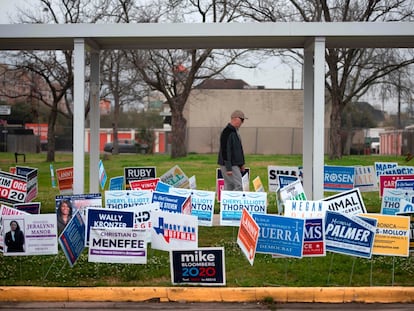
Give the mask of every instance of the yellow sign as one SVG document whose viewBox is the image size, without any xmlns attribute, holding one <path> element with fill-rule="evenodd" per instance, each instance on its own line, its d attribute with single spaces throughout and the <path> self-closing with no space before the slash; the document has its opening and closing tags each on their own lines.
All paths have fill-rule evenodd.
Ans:
<svg viewBox="0 0 414 311">
<path fill-rule="evenodd" d="M 401 216 L 377 214 L 362 214 L 361 216 L 378 219 L 372 254 L 375 255 L 383 255 L 396 256 L 409 257 L 409 238 L 410 218 L 406 216 Z"/>
</svg>

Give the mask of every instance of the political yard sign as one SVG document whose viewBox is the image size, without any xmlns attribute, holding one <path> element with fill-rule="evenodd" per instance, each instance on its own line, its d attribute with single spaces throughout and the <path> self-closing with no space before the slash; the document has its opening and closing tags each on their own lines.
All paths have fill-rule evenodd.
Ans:
<svg viewBox="0 0 414 311">
<path fill-rule="evenodd" d="M 328 209 L 331 211 L 334 211 L 350 215 L 357 215 L 361 213 L 368 213 L 365 206 L 360 192 L 358 188 L 356 188 L 322 199 L 329 203 Z"/>
<path fill-rule="evenodd" d="M 136 180 L 143 180 L 152 178 L 156 178 L 156 167 L 125 167 L 124 170 L 124 179 L 125 183 L 124 187 L 126 190 L 130 190 L 130 182 Z"/>
<path fill-rule="evenodd" d="M 136 206 L 144 204 L 148 204 L 152 202 L 152 191 L 146 190 L 106 190 L 105 195 L 104 205 L 106 208 L 119 209 L 130 208 Z"/>
<path fill-rule="evenodd" d="M 169 189 L 169 193 L 179 195 L 186 197 L 191 196 L 191 215 L 198 217 L 198 224 L 201 226 L 212 226 L 213 224 L 214 207 L 215 201 L 215 192 L 211 191 L 200 190 L 179 188 L 172 187 Z"/>
<path fill-rule="evenodd" d="M 5 256 L 28 255 L 53 255 L 58 253 L 57 230 L 57 222 L 55 214 L 23 214 L 19 215 L 6 215 L 2 217 L 2 225 L 5 238 L 5 247 L 4 254 Z M 10 221 L 14 221 L 18 223 L 24 236 L 23 243 L 24 241 L 23 247 L 21 251 L 11 250 L 7 247 L 6 238 L 7 240 L 7 234 L 10 230 Z"/>
<path fill-rule="evenodd" d="M 302 183 L 300 180 L 296 180 L 282 188 L 279 188 L 276 192 L 276 199 L 278 211 L 279 214 L 284 214 L 284 205 L 287 200 L 307 200 L 306 195 L 304 191 Z"/>
<path fill-rule="evenodd" d="M 161 210 L 170 212 L 175 213 L 179 213 L 189 215 L 191 215 L 191 195 L 177 195 L 169 193 L 159 192 L 153 192 L 152 201 L 153 203 L 158 202 Z"/>
<path fill-rule="evenodd" d="M 199 248 L 191 250 L 173 250 L 170 252 L 171 274 L 171 281 L 174 285 L 181 284 L 208 286 L 224 285 L 226 284 L 225 271 L 225 266 L 224 247 L 210 247 L 208 248 Z"/>
<path fill-rule="evenodd" d="M 398 212 L 402 212 L 401 207 L 401 200 L 405 200 L 409 202 L 413 202 L 414 196 L 414 190 L 397 189 L 389 188 L 384 188 L 381 203 L 381 214 L 388 215 L 394 215 L 398 213 Z"/>
<path fill-rule="evenodd" d="M 124 209 L 93 208 L 88 208 L 87 211 L 86 224 L 85 245 L 88 245 L 89 243 L 91 228 L 134 228 L 134 212 Z"/>
<path fill-rule="evenodd" d="M 385 188 L 396 188 L 396 184 L 397 180 L 410 180 L 414 179 L 414 175 L 413 174 L 410 174 L 406 175 L 380 175 L 379 178 L 379 187 L 380 197 L 382 197 Z"/>
<path fill-rule="evenodd" d="M 279 183 L 278 175 L 287 175 L 295 177 L 302 179 L 303 173 L 302 169 L 301 167 L 289 166 L 268 166 L 268 178 L 269 192 L 273 192 L 277 191 L 278 188 L 281 188 L 281 185 Z"/>
<path fill-rule="evenodd" d="M 324 191 L 344 191 L 349 190 L 354 188 L 355 180 L 355 167 L 343 166 L 336 166 L 324 165 Z"/>
<path fill-rule="evenodd" d="M 249 213 L 257 213 L 266 214 L 267 210 L 267 192 L 253 192 L 231 191 L 222 191 L 221 197 L 220 208 L 220 225 L 227 226 L 239 226 L 242 212 L 245 207 Z"/>
<path fill-rule="evenodd" d="M 326 255 L 325 231 L 324 224 L 324 218 L 305 218 L 305 228 L 303 248 L 303 257 L 320 257 Z"/>
<path fill-rule="evenodd" d="M 361 192 L 373 192 L 378 191 L 378 182 L 375 171 L 374 166 L 356 166 L 355 169 L 355 187 L 360 189 Z"/>
<path fill-rule="evenodd" d="M 68 223 L 59 237 L 59 243 L 67 259 L 70 266 L 73 267 L 76 262 L 82 253 L 85 247 L 85 224 L 80 212 L 77 211 L 72 218 L 69 223 Z"/>
<path fill-rule="evenodd" d="M 147 264 L 147 247 L 146 232 L 142 230 L 137 230 L 130 228 L 91 228 L 90 235 L 90 239 L 88 257 L 88 262 L 113 263 L 138 264 Z"/>
<path fill-rule="evenodd" d="M 298 258 L 302 258 L 303 254 L 304 232 L 304 226 L 305 222 L 304 219 L 287 217 L 278 215 L 260 214 L 253 213 L 252 215 L 260 229 L 256 250 L 257 253 L 273 254 Z"/>
<path fill-rule="evenodd" d="M 8 204 L 30 202 L 35 196 L 32 194 L 29 198 L 28 193 L 31 181 L 29 181 L 27 176 L 18 175 L 0 171 L 0 202 Z M 36 182 L 35 186 L 36 193 L 37 195 L 37 174 L 34 181 Z"/>
<path fill-rule="evenodd" d="M 314 201 L 304 200 L 306 201 L 298 200 L 285 200 L 285 210 L 284 215 L 288 217 L 307 218 L 324 218 L 325 214 L 329 207 L 329 203 L 325 201 Z"/>
<path fill-rule="evenodd" d="M 151 248 L 168 251 L 175 250 L 185 250 L 198 248 L 198 230 L 197 217 L 191 215 L 179 214 L 159 210 L 152 213 L 153 221 L 153 225 L 151 229 Z"/>
<path fill-rule="evenodd" d="M 352 215 L 348 215 L 341 213 L 331 211 L 327 211 L 325 221 L 325 230 L 326 250 L 332 252 L 370 259 L 371 258 L 376 229 L 377 220 L 370 218 Z"/>
<path fill-rule="evenodd" d="M 246 209 L 243 209 L 237 239 L 237 243 L 248 260 L 251 265 L 253 265 L 259 234 L 259 227 L 253 218 Z"/>
<path fill-rule="evenodd" d="M 374 214 L 365 214 L 361 216 L 377 219 L 377 225 L 373 249 L 373 255 L 379 255 L 398 256 L 409 257 L 410 229 L 410 218 L 405 216 L 401 216 Z"/>
<path fill-rule="evenodd" d="M 165 183 L 171 186 L 179 188 L 189 188 L 189 179 L 181 168 L 177 165 L 176 165 L 169 170 L 159 177 L 161 182 Z"/>
</svg>

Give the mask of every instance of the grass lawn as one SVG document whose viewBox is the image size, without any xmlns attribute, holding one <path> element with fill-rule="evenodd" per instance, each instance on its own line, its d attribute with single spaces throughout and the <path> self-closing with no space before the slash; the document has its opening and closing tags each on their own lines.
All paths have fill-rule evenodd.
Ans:
<svg viewBox="0 0 414 311">
<path fill-rule="evenodd" d="M 269 255 L 257 254 L 252 267 L 236 243 L 238 227 L 199 227 L 199 247 L 220 246 L 225 247 L 225 257 L 227 286 L 389 286 L 393 285 L 414 286 L 414 266 L 411 257 L 372 256 L 371 260 L 327 252 L 325 257 L 304 258 L 300 259 L 288 258 L 273 258 Z M 167 286 L 171 285 L 169 253 L 148 248 L 148 263 L 144 265 L 89 263 L 86 249 L 72 269 L 69 265 L 61 249 L 57 255 L 49 256 L 34 256 L 8 257 L 0 255 L 0 286 L 21 285 L 56 286 Z M 155 166 L 158 177 L 175 165 L 179 165 L 188 177 L 196 175 L 197 189 L 215 191 L 216 155 L 207 155 L 191 154 L 181 159 L 172 159 L 166 155 L 111 155 L 102 159 L 108 178 L 123 175 L 123 167 L 142 167 Z M 55 213 L 55 196 L 60 194 L 57 188 L 52 188 L 49 167 L 50 163 L 45 162 L 46 154 L 27 154 L 25 163 L 19 158 L 19 165 L 38 168 L 38 180 L 39 192 L 36 201 L 41 203 L 42 213 Z M 264 155 L 247 155 L 246 161 L 251 170 L 251 179 L 259 175 L 265 187 L 268 190 L 267 165 L 285 166 L 295 166 L 302 165 L 302 156 Z M 376 162 L 397 162 L 401 165 L 409 165 L 402 156 L 371 156 L 347 156 L 340 160 L 331 161 L 327 158 L 325 164 L 350 166 L 357 165 L 372 165 Z M 378 192 L 363 193 L 364 202 L 369 212 L 379 212 L 381 203 Z M 54 169 L 73 166 L 72 153 L 57 153 Z M 7 172 L 10 166 L 16 166 L 14 154 L 0 152 L 0 168 Z M 269 202 L 268 213 L 276 213 L 275 193 L 268 193 Z M 86 155 L 85 164 L 85 171 L 87 175 L 89 171 L 89 159 Z M 89 176 L 85 177 L 85 194 L 89 188 Z M 215 213 L 219 213 L 219 206 L 216 202 Z"/>
</svg>

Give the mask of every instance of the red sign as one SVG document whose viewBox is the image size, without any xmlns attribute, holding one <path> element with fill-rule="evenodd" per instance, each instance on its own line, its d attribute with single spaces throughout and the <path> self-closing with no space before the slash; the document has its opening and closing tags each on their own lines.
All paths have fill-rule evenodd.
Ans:
<svg viewBox="0 0 414 311">
<path fill-rule="evenodd" d="M 414 179 L 414 175 L 410 174 L 412 175 L 380 175 L 379 178 L 379 183 L 380 197 L 382 197 L 384 187 L 385 188 L 395 188 L 396 182 L 396 180 L 409 179 Z"/>
<path fill-rule="evenodd" d="M 148 190 L 155 191 L 159 178 L 150 178 L 152 179 L 137 180 L 133 180 L 129 181 L 131 191 L 132 190 Z"/>
<path fill-rule="evenodd" d="M 242 211 L 242 215 L 237 239 L 238 244 L 247 258 L 251 265 L 253 265 L 253 263 L 256 251 L 256 248 L 259 236 L 259 227 L 248 211 L 244 208 Z"/>
<path fill-rule="evenodd" d="M 66 168 L 56 169 L 56 174 L 58 181 L 58 186 L 61 194 L 62 193 L 66 193 L 70 194 L 73 193 L 73 167 L 68 167 L 70 168 Z"/>
</svg>

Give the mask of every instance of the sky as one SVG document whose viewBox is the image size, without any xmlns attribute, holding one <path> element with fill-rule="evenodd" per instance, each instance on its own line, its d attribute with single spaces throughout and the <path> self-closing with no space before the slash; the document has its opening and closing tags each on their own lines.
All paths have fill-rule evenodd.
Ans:
<svg viewBox="0 0 414 311">
<path fill-rule="evenodd" d="M 293 68 L 281 63 L 276 57 L 275 59 L 264 62 L 255 69 L 244 69 L 239 67 L 231 69 L 230 74 L 230 78 L 241 79 L 252 86 L 263 86 L 268 89 L 288 89 L 292 88 L 292 77 L 294 81 L 293 87 L 297 89 L 301 87 L 301 68 L 297 67 Z M 5 24 L 9 23 L 9 15 L 13 16 L 16 12 L 16 7 L 24 7 L 28 0 L 0 0 L 0 24 Z M 395 113 L 397 110 L 397 104 L 395 99 L 384 103 L 384 111 Z M 360 100 L 366 101 L 373 105 L 376 105 L 376 108 L 382 110 L 382 102 L 378 99 L 368 96 Z"/>
</svg>

